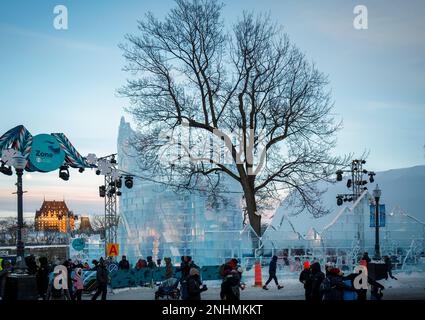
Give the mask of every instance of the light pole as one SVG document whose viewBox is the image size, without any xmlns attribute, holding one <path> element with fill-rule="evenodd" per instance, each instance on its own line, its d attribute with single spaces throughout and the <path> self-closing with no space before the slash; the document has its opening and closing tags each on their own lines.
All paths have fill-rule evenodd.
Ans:
<svg viewBox="0 0 425 320">
<path fill-rule="evenodd" d="M 17 264 L 15 270 L 16 273 L 26 273 L 26 266 L 24 258 L 24 243 L 22 239 L 23 219 L 23 194 L 24 192 L 22 186 L 22 180 L 23 172 L 27 164 L 27 160 L 21 155 L 16 155 L 13 159 L 13 167 L 15 168 L 17 176 L 17 193 L 16 191 L 17 197 L 17 207 L 18 221 L 17 244 Z"/>
<path fill-rule="evenodd" d="M 381 258 L 380 253 L 380 249 L 379 230 L 379 201 L 382 193 L 377 184 L 376 187 L 373 191 L 373 196 L 375 200 L 375 257 L 378 261 Z"/>
</svg>

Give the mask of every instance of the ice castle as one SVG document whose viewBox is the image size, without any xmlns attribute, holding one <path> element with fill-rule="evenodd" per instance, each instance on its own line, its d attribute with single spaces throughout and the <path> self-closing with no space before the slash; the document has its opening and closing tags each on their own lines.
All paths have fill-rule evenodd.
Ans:
<svg viewBox="0 0 425 320">
<path fill-rule="evenodd" d="M 243 218 L 240 206 L 240 194 L 227 194 L 225 203 L 213 206 L 208 201 L 207 197 L 199 192 L 176 193 L 168 189 L 161 184 L 140 178 L 136 178 L 133 188 L 129 189 L 123 188 L 119 204 L 120 220 L 118 235 L 121 250 L 133 264 L 140 258 L 151 256 L 155 259 L 166 257 L 171 257 L 174 262 L 179 262 L 182 255 L 191 255 L 197 264 L 204 265 L 217 264 L 236 256 L 240 257 L 246 252 L 251 252 L 250 241 L 245 241 L 248 233 L 243 227 Z M 134 133 L 129 123 L 122 117 L 119 129 L 118 144 L 118 156 L 120 169 L 143 177 L 148 175 L 139 170 L 137 164 L 137 157 L 128 142 Z"/>
<path fill-rule="evenodd" d="M 128 142 L 135 132 L 123 117 L 120 124 L 118 142 L 119 169 L 147 178 L 137 178 L 132 189 L 123 188 L 119 204 L 120 222 L 118 237 L 122 253 L 126 254 L 133 264 L 140 258 L 152 256 L 156 259 L 168 256 L 175 262 L 179 262 L 182 255 L 191 255 L 199 265 L 219 264 L 232 257 L 238 257 L 248 265 L 254 259 L 251 240 L 252 234 L 249 225 L 244 227 L 241 204 L 241 194 L 229 193 L 225 195 L 226 201 L 218 206 L 212 206 L 205 195 L 200 192 L 177 193 L 154 181 L 153 177 L 138 170 L 136 154 Z M 335 210 L 331 221 L 319 228 L 319 222 L 327 219 L 322 219 L 309 223 L 303 223 L 310 228 L 303 234 L 292 222 L 297 219 L 290 216 L 290 208 L 285 208 L 284 203 L 278 208 L 263 235 L 255 252 L 261 253 L 261 259 L 275 254 L 288 260 L 307 259 L 333 260 L 341 265 L 348 265 L 365 251 L 374 253 L 374 233 L 370 226 L 370 193 L 365 191 L 356 202 L 336 209 L 334 204 L 331 210 Z M 395 208 L 387 211 L 385 227 L 381 227 L 381 254 L 398 255 L 402 260 L 417 259 L 424 255 L 425 241 L 425 223 L 399 209 Z M 331 188 L 326 196 L 334 203 L 336 189 Z"/>
</svg>

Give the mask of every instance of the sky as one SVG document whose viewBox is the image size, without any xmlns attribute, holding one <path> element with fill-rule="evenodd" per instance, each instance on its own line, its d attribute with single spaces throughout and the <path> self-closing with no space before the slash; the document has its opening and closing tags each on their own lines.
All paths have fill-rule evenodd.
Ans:
<svg viewBox="0 0 425 320">
<path fill-rule="evenodd" d="M 229 29 L 243 11 L 270 12 L 272 19 L 283 26 L 290 38 L 320 70 L 328 75 L 335 103 L 334 112 L 337 118 L 343 120 L 343 129 L 337 134 L 338 142 L 335 153 L 340 154 L 369 152 L 368 169 L 378 171 L 424 164 L 425 124 L 425 18 L 425 1 L 344 0 L 304 1 L 282 0 L 233 0 L 224 2 L 223 17 Z M 118 45 L 124 42 L 124 35 L 137 33 L 137 21 L 150 11 L 160 18 L 174 5 L 173 1 L 102 0 L 41 1 L 1 0 L 0 6 L 0 135 L 21 123 L 34 135 L 42 133 L 64 132 L 81 154 L 94 153 L 99 156 L 115 152 L 118 129 L 121 115 L 131 122 L 131 118 L 123 109 L 129 105 L 127 99 L 118 96 L 117 91 L 125 82 L 127 76 L 122 70 L 125 63 Z M 24 181 L 25 196 L 24 209 L 26 216 L 32 216 L 43 200 L 66 200 L 71 210 L 78 214 L 102 214 L 104 200 L 98 197 L 98 188 L 103 179 L 90 170 L 81 174 L 74 170 L 68 183 L 59 179 L 58 172 L 25 174 Z M 16 198 L 13 194 L 15 178 L 2 175 L 0 179 L 0 216 L 16 215 Z M 358 30 L 353 27 L 354 9 L 358 5 L 365 5 L 368 10 L 368 29 Z M 68 9 L 68 30 L 54 29 L 54 7 L 62 4 Z"/>
</svg>

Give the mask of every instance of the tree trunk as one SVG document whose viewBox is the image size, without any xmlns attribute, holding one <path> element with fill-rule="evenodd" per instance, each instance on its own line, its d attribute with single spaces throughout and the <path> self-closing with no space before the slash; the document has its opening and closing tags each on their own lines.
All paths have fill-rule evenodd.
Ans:
<svg viewBox="0 0 425 320">
<path fill-rule="evenodd" d="M 253 186 L 247 185 L 243 187 L 246 204 L 246 209 L 248 214 L 249 222 L 251 226 L 259 238 L 260 236 L 261 238 L 261 216 L 256 214 L 257 210 L 257 209 L 254 190 Z"/>
</svg>

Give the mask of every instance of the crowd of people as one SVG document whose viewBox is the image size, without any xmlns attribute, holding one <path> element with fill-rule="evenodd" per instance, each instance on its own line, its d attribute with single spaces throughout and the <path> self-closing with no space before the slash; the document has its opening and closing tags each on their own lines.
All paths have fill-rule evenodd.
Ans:
<svg viewBox="0 0 425 320">
<path fill-rule="evenodd" d="M 105 301 L 107 297 L 109 278 L 108 264 L 114 263 L 119 270 L 128 270 L 132 267 L 126 256 L 123 256 L 117 265 L 111 258 L 105 259 L 93 260 L 91 265 L 69 259 L 61 263 L 57 261 L 50 263 L 46 257 L 41 257 L 36 261 L 35 256 L 28 256 L 25 260 L 28 273 L 34 275 L 36 279 L 39 298 L 45 300 L 81 300 L 84 288 L 83 271 L 88 270 L 96 271 L 96 291 L 92 297 L 92 301 L 100 298 Z M 346 275 L 331 262 L 326 263 L 323 272 L 320 263 L 316 261 L 311 263 L 306 260 L 303 264 L 303 269 L 299 276 L 299 281 L 304 285 L 305 299 L 311 301 L 334 300 L 367 300 L 367 289 L 355 287 L 355 280 L 362 271 L 357 269 L 351 273 Z M 182 300 L 201 300 L 201 293 L 209 289 L 202 282 L 199 268 L 190 256 L 182 256 L 179 267 L 174 268 L 171 258 L 167 257 L 163 258 L 165 270 L 165 279 L 177 280 L 173 283 L 180 286 L 179 293 Z M 234 258 L 220 266 L 219 271 L 222 280 L 220 290 L 220 299 L 228 301 L 235 301 L 240 300 L 240 291 L 245 289 L 245 285 L 242 281 L 243 270 L 238 259 Z M 277 256 L 273 256 L 269 265 L 269 276 L 263 287 L 264 290 L 269 290 L 268 285 L 273 279 L 278 290 L 283 289 L 277 278 Z M 162 258 L 155 261 L 149 256 L 144 259 L 139 259 L 133 267 L 137 270 L 145 269 L 153 271 L 157 267 L 162 265 Z M 370 287 L 371 299 L 378 300 L 382 299 L 384 286 L 368 276 L 366 281 Z M 13 267 L 7 260 L 3 260 L 0 271 L 0 298 L 4 292 L 4 283 L 8 273 L 12 272 Z M 397 279 L 393 275 L 390 257 L 385 256 L 384 261 L 386 268 L 386 278 Z M 64 270 L 68 276 L 66 285 L 56 286 L 55 282 Z M 358 263 L 367 269 L 371 260 L 366 252 Z M 62 268 L 56 268 L 59 264 Z"/>
<path fill-rule="evenodd" d="M 325 265 L 325 272 L 322 272 L 320 262 L 315 262 L 310 265 L 309 261 L 305 261 L 303 265 L 303 271 L 300 273 L 299 280 L 304 286 L 306 300 L 316 301 L 329 300 L 367 300 L 367 287 L 370 286 L 370 296 L 371 300 L 381 300 L 383 296 L 382 290 L 386 288 L 368 275 L 364 277 L 367 282 L 368 286 L 355 286 L 355 280 L 364 270 L 368 270 L 370 259 L 366 251 L 358 264 L 364 268 L 356 268 L 352 273 L 345 275 L 335 264 L 330 262 Z M 396 279 L 392 274 L 392 267 L 390 259 L 387 255 L 384 259 L 386 270 L 386 280 L 389 275 L 392 279 Z"/>
</svg>

